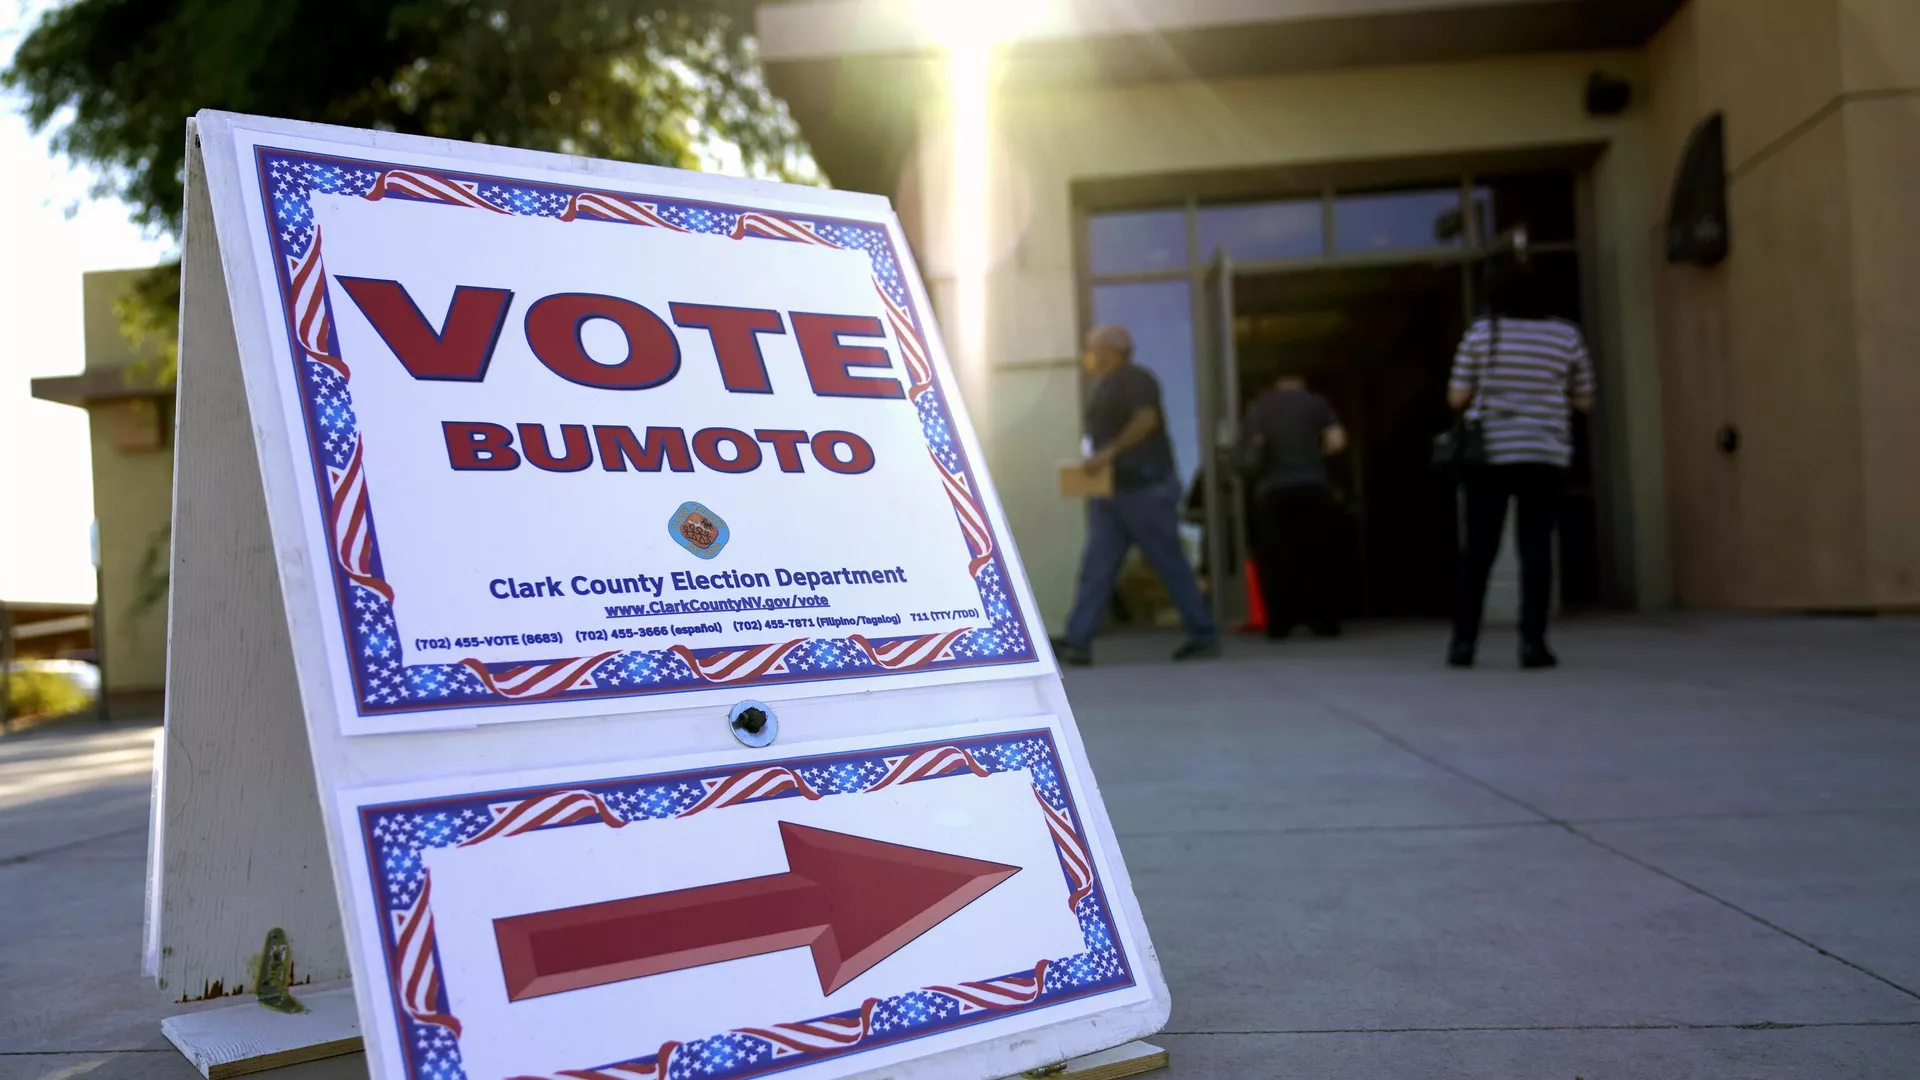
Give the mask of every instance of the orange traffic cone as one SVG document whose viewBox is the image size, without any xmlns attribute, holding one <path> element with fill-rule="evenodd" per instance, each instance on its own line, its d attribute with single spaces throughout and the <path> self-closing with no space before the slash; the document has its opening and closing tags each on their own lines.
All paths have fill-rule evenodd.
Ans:
<svg viewBox="0 0 1920 1080">
<path fill-rule="evenodd" d="M 1268 626 L 1257 566 L 1253 559 L 1249 558 L 1244 565 L 1247 619 L 1238 628 L 1241 633 L 1264 633 Z"/>
</svg>

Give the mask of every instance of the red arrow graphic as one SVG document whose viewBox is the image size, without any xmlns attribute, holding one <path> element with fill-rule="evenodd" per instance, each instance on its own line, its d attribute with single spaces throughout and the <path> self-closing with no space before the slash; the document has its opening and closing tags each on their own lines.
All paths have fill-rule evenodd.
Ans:
<svg viewBox="0 0 1920 1080">
<path fill-rule="evenodd" d="M 494 927 L 509 999 L 514 1001 L 804 946 L 812 951 L 823 994 L 833 992 L 1015 874 L 1018 867 L 780 822 L 788 872 L 693 888 L 496 919 Z"/>
</svg>

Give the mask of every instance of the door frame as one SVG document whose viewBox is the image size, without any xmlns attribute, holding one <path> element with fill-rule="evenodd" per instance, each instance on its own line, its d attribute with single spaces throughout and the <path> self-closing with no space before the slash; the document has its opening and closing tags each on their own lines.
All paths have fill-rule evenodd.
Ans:
<svg viewBox="0 0 1920 1080">
<path fill-rule="evenodd" d="M 1202 347 L 1196 351 L 1195 370 L 1200 379 L 1202 477 L 1209 600 L 1216 623 L 1224 628 L 1236 624 L 1247 616 L 1244 572 L 1248 529 L 1242 512 L 1244 493 L 1236 462 L 1239 442 L 1238 363 L 1235 318 L 1235 262 L 1227 251 L 1219 248 L 1201 273 L 1199 287 L 1194 291 L 1195 335 Z"/>
</svg>

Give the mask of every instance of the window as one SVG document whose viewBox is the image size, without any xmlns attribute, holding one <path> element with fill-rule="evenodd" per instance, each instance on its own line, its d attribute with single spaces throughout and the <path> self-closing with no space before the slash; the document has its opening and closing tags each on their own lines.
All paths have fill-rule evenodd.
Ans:
<svg viewBox="0 0 1920 1080">
<path fill-rule="evenodd" d="M 1198 208 L 1196 226 L 1199 259 L 1211 260 L 1216 250 L 1224 247 L 1236 261 L 1263 261 L 1320 257 L 1324 252 L 1322 229 L 1322 205 L 1318 199 L 1208 206 Z"/>
<path fill-rule="evenodd" d="M 1461 246 L 1462 240 L 1457 219 L 1462 207 L 1459 189 L 1438 190 L 1342 197 L 1335 201 L 1335 253 L 1342 255 L 1360 255 L 1401 250 Z M 1448 215 L 1454 217 L 1452 236 L 1443 236 Z"/>
<path fill-rule="evenodd" d="M 1493 223 L 1489 235 L 1521 223 L 1526 224 L 1531 243 L 1570 243 L 1576 239 L 1576 199 L 1572 174 L 1563 172 L 1500 176 L 1488 179 L 1479 190 L 1485 193 L 1491 212 L 1485 220 Z"/>
<path fill-rule="evenodd" d="M 1176 270 L 1187 265 L 1187 246 L 1185 212 L 1181 207 L 1161 210 L 1094 214 L 1089 216 L 1087 229 L 1090 272 L 1096 276 Z"/>
</svg>

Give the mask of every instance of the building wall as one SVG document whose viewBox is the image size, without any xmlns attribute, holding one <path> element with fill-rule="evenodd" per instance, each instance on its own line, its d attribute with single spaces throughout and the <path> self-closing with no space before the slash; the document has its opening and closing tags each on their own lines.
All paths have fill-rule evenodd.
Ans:
<svg viewBox="0 0 1920 1080">
<path fill-rule="evenodd" d="M 1838 11 L 1842 74 L 1848 97 L 1844 107 L 1854 258 L 1856 336 L 1861 374 L 1860 400 L 1869 405 L 1862 422 L 1868 594 L 1876 606 L 1909 606 L 1920 602 L 1920 498 L 1915 497 L 1914 469 L 1920 465 L 1920 377 L 1920 205 L 1920 5 L 1909 0 L 1843 0 Z"/>
<path fill-rule="evenodd" d="M 1920 507 L 1911 496 L 1911 469 L 1920 463 L 1920 435 L 1907 419 L 1920 403 L 1920 377 L 1912 362 L 1920 327 L 1910 296 L 1919 283 L 1920 201 L 1912 197 L 1920 160 L 1920 12 L 1908 0 L 1693 0 L 1648 44 L 1653 197 L 1663 200 L 1691 128 L 1714 110 L 1725 113 L 1731 254 L 1719 267 L 1700 269 L 1650 263 L 1658 288 L 1677 595 L 1689 607 L 1764 609 L 1880 608 L 1920 603 Z M 1741 432 L 1738 452 L 1722 453 L 1714 436 L 1727 423 Z"/>
<path fill-rule="evenodd" d="M 155 603 L 141 604 L 149 567 L 163 574 L 168 564 L 166 543 L 170 521 L 172 458 L 169 439 L 154 449 L 130 451 L 121 448 L 122 409 L 153 407 L 124 401 L 89 405 L 95 518 L 98 532 L 106 687 L 112 705 L 124 701 L 130 709 L 158 708 L 158 693 L 164 685 L 166 645 L 166 605 L 163 591 Z M 89 272 L 84 279 L 86 370 L 119 370 L 141 360 L 122 337 L 113 304 L 140 271 Z"/>
<path fill-rule="evenodd" d="M 1357 161 L 1588 143 L 1605 146 L 1589 177 L 1596 226 L 1588 257 L 1595 310 L 1589 320 L 1605 383 L 1602 425 L 1611 454 L 1607 481 L 1622 573 L 1640 607 L 1663 607 L 1669 594 L 1660 394 L 1652 303 L 1646 271 L 1654 210 L 1642 109 L 1608 120 L 1585 116 L 1582 91 L 1589 73 L 1601 69 L 1642 83 L 1643 59 L 1638 53 L 1540 55 L 1478 63 L 1350 70 L 1245 80 L 1001 93 L 993 103 L 992 203 L 997 214 L 986 235 L 996 259 L 987 287 L 989 310 L 985 369 L 961 372 L 994 475 L 1047 621 L 1059 627 L 1070 599 L 1082 536 L 1081 505 L 1055 496 L 1053 464 L 1077 453 L 1079 389 L 1073 365 L 1078 327 L 1071 190 L 1076 181 L 1305 163 Z M 948 182 L 951 137 L 944 115 L 925 115 L 912 181 L 899 192 L 903 215 L 951 340 L 955 306 Z"/>
</svg>

